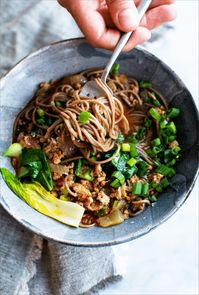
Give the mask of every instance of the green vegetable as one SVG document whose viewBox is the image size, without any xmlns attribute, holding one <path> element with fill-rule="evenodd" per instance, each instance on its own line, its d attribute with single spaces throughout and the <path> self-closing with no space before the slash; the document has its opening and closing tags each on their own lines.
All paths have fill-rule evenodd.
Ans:
<svg viewBox="0 0 199 295">
<path fill-rule="evenodd" d="M 171 148 L 171 152 L 173 155 L 177 155 L 181 150 L 182 149 L 178 146 L 174 146 L 176 147 Z"/>
<path fill-rule="evenodd" d="M 177 117 L 180 113 L 180 109 L 178 108 L 171 108 L 167 110 L 167 115 L 169 118 L 173 118 Z"/>
<path fill-rule="evenodd" d="M 165 165 L 162 164 L 158 166 L 155 170 L 156 172 L 160 174 L 166 176 L 168 176 L 174 173 L 172 173 L 173 171 L 173 169 Z M 174 172 L 175 174 L 175 171 Z"/>
<path fill-rule="evenodd" d="M 152 195 L 148 197 L 149 201 L 152 202 L 156 202 L 157 200 L 157 196 L 156 195 Z"/>
<path fill-rule="evenodd" d="M 138 167 L 138 171 L 137 173 L 139 177 L 143 177 L 147 174 L 149 166 L 149 164 L 143 160 L 139 161 L 137 165 Z"/>
<path fill-rule="evenodd" d="M 51 191 L 53 187 L 52 177 L 50 168 L 44 152 L 40 149 L 28 148 L 30 149 L 24 148 L 22 153 L 21 162 L 21 166 L 25 167 L 29 170 L 29 174 L 28 174 L 31 178 L 31 179 L 36 181 L 43 185 L 46 190 Z"/>
<path fill-rule="evenodd" d="M 170 184 L 167 178 L 165 177 L 160 181 L 160 185 L 164 188 L 168 186 Z"/>
<path fill-rule="evenodd" d="M 103 227 L 107 227 L 118 224 L 122 223 L 124 220 L 124 219 L 123 215 L 119 209 L 115 209 L 117 210 L 113 210 L 110 214 L 104 216 L 97 219 L 97 224 L 98 222 L 99 226 Z"/>
<path fill-rule="evenodd" d="M 41 108 L 37 108 L 37 113 L 39 117 L 44 117 L 45 115 L 45 111 Z"/>
<path fill-rule="evenodd" d="M 148 195 L 149 189 L 149 183 L 144 183 L 142 184 L 142 188 L 141 195 L 143 196 Z"/>
<path fill-rule="evenodd" d="M 114 63 L 110 71 L 110 74 L 113 75 L 117 75 L 119 72 L 120 65 L 116 63 Z"/>
<path fill-rule="evenodd" d="M 142 191 L 142 183 L 136 182 L 138 183 L 134 183 L 132 187 L 132 194 L 137 195 L 141 195 Z"/>
<path fill-rule="evenodd" d="M 131 143 L 130 146 L 130 153 L 131 157 L 137 157 L 138 156 L 138 152 L 135 144 L 133 143 Z"/>
<path fill-rule="evenodd" d="M 160 138 L 157 138 L 151 141 L 152 146 L 155 146 L 153 147 L 158 146 L 161 144 Z"/>
<path fill-rule="evenodd" d="M 168 138 L 168 143 L 172 142 L 172 141 L 176 140 L 176 135 L 170 135 Z"/>
<path fill-rule="evenodd" d="M 126 171 L 126 164 L 129 159 L 129 157 L 128 153 L 121 153 L 110 162 L 114 165 L 112 166 L 115 166 L 118 171 L 121 171 L 124 175 Z"/>
<path fill-rule="evenodd" d="M 167 125 L 167 130 L 168 130 L 173 134 L 177 133 L 176 132 L 176 127 L 173 121 L 171 122 Z"/>
<path fill-rule="evenodd" d="M 94 179 L 95 178 L 91 176 L 91 171 L 92 171 L 90 167 L 84 166 L 83 167 L 83 162 L 80 158 L 77 162 L 75 171 L 75 175 L 80 178 L 83 179 L 90 181 L 93 181 Z"/>
<path fill-rule="evenodd" d="M 128 143 L 122 143 L 122 151 L 127 152 L 129 152 L 131 148 L 130 144 Z"/>
<path fill-rule="evenodd" d="M 85 111 L 81 111 L 83 112 L 80 112 L 78 119 L 79 122 L 83 124 L 87 124 L 89 122 L 90 116 L 91 115 L 90 112 Z"/>
<path fill-rule="evenodd" d="M 123 174 L 119 171 L 115 171 L 112 173 L 112 177 L 113 177 L 119 180 L 119 181 L 121 185 L 125 182 L 125 178 Z"/>
<path fill-rule="evenodd" d="M 140 88 L 145 89 L 151 88 L 152 86 L 153 85 L 149 82 L 145 81 L 140 81 L 139 84 Z"/>
<path fill-rule="evenodd" d="M 121 183 L 120 183 L 119 179 L 114 179 L 110 184 L 111 187 L 116 188 L 116 189 L 120 187 Z"/>
<path fill-rule="evenodd" d="M 156 121 L 160 121 L 161 117 L 161 116 L 158 111 L 154 108 L 150 108 L 149 111 L 150 114 Z"/>
<path fill-rule="evenodd" d="M 127 161 L 127 164 L 131 167 L 135 165 L 137 161 L 136 159 L 132 157 L 131 159 Z"/>
<path fill-rule="evenodd" d="M 76 227 L 78 227 L 84 212 L 84 208 L 76 203 L 63 201 L 58 199 L 52 194 L 45 190 L 40 184 L 36 182 L 32 183 L 26 183 L 22 184 L 12 173 L 5 168 L 0 168 L 1 173 L 4 180 L 10 189 L 19 197 L 33 208 L 43 214 L 53 218 L 63 223 Z"/>
<path fill-rule="evenodd" d="M 21 144 L 17 143 L 14 143 L 10 145 L 3 154 L 3 156 L 12 157 L 19 157 L 22 153 L 23 146 L 22 148 Z"/>
<path fill-rule="evenodd" d="M 161 185 L 154 181 L 152 181 L 150 185 L 150 186 L 158 192 L 162 192 L 163 190 L 161 186 Z"/>
</svg>

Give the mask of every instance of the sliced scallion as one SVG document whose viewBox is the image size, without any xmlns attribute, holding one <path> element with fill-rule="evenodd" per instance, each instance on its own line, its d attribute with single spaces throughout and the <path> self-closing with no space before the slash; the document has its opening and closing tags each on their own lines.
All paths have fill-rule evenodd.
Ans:
<svg viewBox="0 0 199 295">
<path fill-rule="evenodd" d="M 81 111 L 83 112 L 80 112 L 78 119 L 79 122 L 83 124 L 87 124 L 89 122 L 90 116 L 90 112 L 85 111 Z"/>
<path fill-rule="evenodd" d="M 127 164 L 131 167 L 135 165 L 137 161 L 136 159 L 132 157 L 131 159 L 127 161 Z"/>
<path fill-rule="evenodd" d="M 137 183 L 139 182 L 135 183 L 134 183 L 132 187 L 132 194 L 137 195 L 141 195 L 142 191 L 142 183 Z"/>
<path fill-rule="evenodd" d="M 149 111 L 150 115 L 157 121 L 160 121 L 161 120 L 161 116 L 158 111 L 154 108 L 150 108 Z"/>
<path fill-rule="evenodd" d="M 120 184 L 123 184 L 125 182 L 125 178 L 123 174 L 119 171 L 115 171 L 112 173 L 112 177 L 113 177 L 119 180 Z"/>
<path fill-rule="evenodd" d="M 178 108 L 171 108 L 167 110 L 167 115 L 169 118 L 173 118 L 177 117 L 180 113 L 180 109 Z"/>
<path fill-rule="evenodd" d="M 127 152 L 129 152 L 131 148 L 130 144 L 128 143 L 122 143 L 122 151 Z"/>
<path fill-rule="evenodd" d="M 157 138 L 153 140 L 152 139 L 151 143 L 153 147 L 158 146 L 162 143 L 161 142 L 160 138 Z"/>
<path fill-rule="evenodd" d="M 37 113 L 39 117 L 44 117 L 45 113 L 43 109 L 41 108 L 37 108 Z"/>
</svg>

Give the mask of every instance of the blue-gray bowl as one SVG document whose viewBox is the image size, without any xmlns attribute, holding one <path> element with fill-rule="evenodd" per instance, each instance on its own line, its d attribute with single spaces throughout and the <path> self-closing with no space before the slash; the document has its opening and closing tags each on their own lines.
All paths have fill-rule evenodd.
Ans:
<svg viewBox="0 0 199 295">
<path fill-rule="evenodd" d="M 161 194 L 157 202 L 145 210 L 142 214 L 130 219 L 119 225 L 107 228 L 94 227 L 86 229 L 82 228 L 75 229 L 60 223 L 52 219 L 41 214 L 30 207 L 10 191 L 1 178 L 0 183 L 1 187 L 0 202 L 4 209 L 19 222 L 32 231 L 46 238 L 72 245 L 81 246 L 100 246 L 117 244 L 137 238 L 142 235 L 147 233 L 162 223 L 174 214 L 184 202 L 193 188 L 198 172 L 199 155 L 198 150 L 199 142 L 198 113 L 192 97 L 184 84 L 170 68 L 153 55 L 143 50 L 135 49 L 129 53 L 121 54 L 118 60 L 120 64 L 122 72 L 139 80 L 144 80 L 151 81 L 156 89 L 163 94 L 170 106 L 175 106 L 181 108 L 181 114 L 176 120 L 178 131 L 179 140 L 183 150 L 183 156 L 177 166 L 177 174 L 173 179 L 170 187 L 165 192 Z M 31 98 L 41 81 L 46 81 L 57 79 L 63 76 L 81 71 L 88 68 L 105 66 L 110 56 L 110 52 L 103 50 L 94 49 L 83 39 L 73 39 L 50 45 L 26 57 L 13 68 L 6 76 L 1 79 L 0 89 L 1 93 L 0 116 L 0 155 L 12 141 L 12 127 L 16 116 Z M 9 159 L 1 157 L 1 166 L 12 170 Z"/>
</svg>

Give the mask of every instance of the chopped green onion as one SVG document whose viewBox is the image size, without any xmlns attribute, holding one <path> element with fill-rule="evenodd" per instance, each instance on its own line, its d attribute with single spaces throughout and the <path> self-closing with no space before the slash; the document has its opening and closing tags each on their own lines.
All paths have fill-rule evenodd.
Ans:
<svg viewBox="0 0 199 295">
<path fill-rule="evenodd" d="M 87 124 L 89 121 L 90 116 L 90 112 L 85 111 L 81 111 L 83 112 L 80 112 L 78 119 L 79 122 L 83 124 Z"/>
<path fill-rule="evenodd" d="M 153 147 L 158 146 L 161 144 L 160 138 L 157 138 L 152 141 L 151 142 L 152 146 L 155 146 Z"/>
<path fill-rule="evenodd" d="M 112 173 L 112 177 L 113 177 L 119 180 L 121 185 L 122 184 L 125 182 L 125 178 L 123 174 L 119 171 L 115 171 Z"/>
<path fill-rule="evenodd" d="M 132 194 L 137 195 L 141 195 L 142 191 L 142 183 L 137 183 L 139 182 L 135 183 L 134 183 L 132 187 Z"/>
<path fill-rule="evenodd" d="M 152 181 L 150 185 L 150 186 L 158 192 L 162 192 L 163 190 L 161 186 L 161 185 L 154 181 Z"/>
<path fill-rule="evenodd" d="M 178 108 L 171 108 L 167 110 L 167 115 L 169 118 L 173 118 L 177 117 L 180 113 L 180 109 Z"/>
<path fill-rule="evenodd" d="M 168 167 L 173 166 L 176 164 L 176 159 L 172 159 L 169 163 L 168 161 L 167 164 Z"/>
<path fill-rule="evenodd" d="M 155 98 L 154 100 L 153 98 L 153 104 L 157 107 L 161 106 L 160 102 Z"/>
<path fill-rule="evenodd" d="M 117 75 L 119 72 L 120 65 L 116 63 L 114 63 L 110 71 L 110 74 L 113 75 Z"/>
<path fill-rule="evenodd" d="M 37 108 L 37 113 L 39 117 L 44 117 L 45 113 L 45 111 L 41 108 Z"/>
<path fill-rule="evenodd" d="M 142 188 L 142 190 L 141 195 L 144 196 L 148 194 L 149 190 L 149 183 L 143 183 Z"/>
<path fill-rule="evenodd" d="M 157 121 L 160 121 L 161 120 L 161 116 L 158 111 L 154 108 L 150 108 L 149 111 L 150 115 Z"/>
<path fill-rule="evenodd" d="M 128 143 L 123 143 L 122 146 L 122 151 L 127 152 L 129 152 L 131 148 L 130 144 Z"/>
<path fill-rule="evenodd" d="M 161 121 L 160 122 L 160 128 L 163 129 L 167 126 L 168 122 L 167 120 L 163 120 Z"/>
<path fill-rule="evenodd" d="M 86 171 L 82 171 L 82 165 L 83 163 L 81 159 L 80 158 L 77 162 L 76 168 L 75 171 L 75 175 L 80 178 L 83 179 L 90 181 L 93 181 L 94 179 L 91 175 L 91 168 L 89 167 L 87 167 Z"/>
<path fill-rule="evenodd" d="M 153 87 L 151 86 L 153 85 L 149 82 L 145 81 L 140 81 L 139 84 L 140 88 L 145 89 Z"/>
<path fill-rule="evenodd" d="M 167 129 L 172 133 L 175 134 L 176 132 L 176 127 L 173 121 L 171 122 L 167 125 Z"/>
<path fill-rule="evenodd" d="M 118 179 L 114 179 L 116 180 L 113 180 L 110 184 L 111 187 L 115 188 L 119 188 L 121 184 L 119 180 Z"/>
<path fill-rule="evenodd" d="M 165 177 L 160 181 L 160 185 L 164 188 L 165 188 L 170 184 L 167 178 Z"/>
<path fill-rule="evenodd" d="M 171 169 L 173 168 L 168 167 L 165 165 L 162 164 L 158 166 L 155 171 L 160 174 L 166 176 L 170 174 L 171 173 Z"/>
<path fill-rule="evenodd" d="M 157 154 L 161 151 L 161 147 L 159 146 L 154 146 L 152 149 L 152 155 L 156 155 Z"/>
<path fill-rule="evenodd" d="M 146 174 L 148 170 L 149 166 L 150 165 L 146 162 L 142 160 L 138 162 L 138 166 L 139 170 L 138 168 L 138 173 L 137 173 L 139 177 L 144 177 Z"/>
<path fill-rule="evenodd" d="M 177 155 L 181 150 L 182 149 L 178 146 L 173 147 L 171 148 L 171 152 L 173 155 Z"/>
<path fill-rule="evenodd" d="M 135 144 L 133 143 L 131 143 L 130 146 L 130 153 L 131 157 L 135 157 L 138 156 L 138 152 Z"/>
<path fill-rule="evenodd" d="M 136 159 L 132 157 L 131 159 L 127 161 L 127 164 L 131 167 L 135 165 L 137 161 Z"/>
<path fill-rule="evenodd" d="M 149 201 L 152 202 L 156 202 L 157 200 L 157 199 L 156 195 L 152 195 L 148 197 Z"/>
<path fill-rule="evenodd" d="M 168 138 L 168 143 L 169 143 L 175 140 L 176 138 L 176 136 L 174 135 L 170 135 Z"/>
</svg>

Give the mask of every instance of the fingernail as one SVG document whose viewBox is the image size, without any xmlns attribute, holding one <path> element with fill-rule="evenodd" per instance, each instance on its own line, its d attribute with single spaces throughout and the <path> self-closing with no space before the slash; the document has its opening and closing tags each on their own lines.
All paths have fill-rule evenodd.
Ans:
<svg viewBox="0 0 199 295">
<path fill-rule="evenodd" d="M 134 30 L 137 26 L 137 19 L 135 15 L 135 14 L 132 9 L 131 9 L 128 8 L 123 10 L 119 13 L 118 18 L 119 22 L 121 26 L 124 30 L 130 30 L 128 31 Z"/>
</svg>

